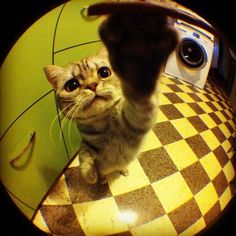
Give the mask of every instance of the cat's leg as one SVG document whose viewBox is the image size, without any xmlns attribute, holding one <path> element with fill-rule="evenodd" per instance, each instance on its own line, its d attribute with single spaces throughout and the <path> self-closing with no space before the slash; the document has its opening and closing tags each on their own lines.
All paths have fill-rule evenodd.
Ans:
<svg viewBox="0 0 236 236">
<path fill-rule="evenodd" d="M 84 143 L 82 143 L 79 151 L 80 169 L 82 175 L 85 181 L 90 184 L 94 184 L 97 182 L 98 176 L 95 164 L 96 154 L 96 152 L 90 147 Z"/>
</svg>

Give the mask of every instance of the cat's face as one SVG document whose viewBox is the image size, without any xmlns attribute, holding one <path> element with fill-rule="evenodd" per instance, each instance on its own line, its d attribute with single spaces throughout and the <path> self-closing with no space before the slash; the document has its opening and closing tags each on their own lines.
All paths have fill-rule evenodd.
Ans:
<svg viewBox="0 0 236 236">
<path fill-rule="evenodd" d="M 59 107 L 66 116 L 71 119 L 75 119 L 79 122 L 83 123 L 87 123 L 97 119 L 106 117 L 110 113 L 112 109 L 121 99 L 121 90 L 119 81 L 112 71 L 108 59 L 107 55 L 95 55 L 97 56 L 92 56 L 75 63 L 69 64 L 66 68 L 55 66 L 48 66 L 44 69 L 48 80 L 52 85 L 57 95 Z"/>
</svg>

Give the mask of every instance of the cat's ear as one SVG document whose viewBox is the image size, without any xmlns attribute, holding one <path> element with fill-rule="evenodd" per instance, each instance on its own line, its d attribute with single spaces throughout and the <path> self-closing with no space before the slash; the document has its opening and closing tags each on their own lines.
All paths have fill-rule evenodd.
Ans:
<svg viewBox="0 0 236 236">
<path fill-rule="evenodd" d="M 48 65 L 50 66 L 46 66 L 44 69 L 45 74 L 47 79 L 51 84 L 55 90 L 56 89 L 57 89 L 58 80 L 63 73 L 65 72 L 64 69 L 64 68 L 58 66 L 52 65 Z"/>
</svg>

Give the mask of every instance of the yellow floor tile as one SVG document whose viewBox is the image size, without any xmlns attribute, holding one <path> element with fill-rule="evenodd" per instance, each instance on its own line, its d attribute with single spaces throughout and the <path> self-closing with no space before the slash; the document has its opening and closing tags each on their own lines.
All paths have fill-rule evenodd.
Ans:
<svg viewBox="0 0 236 236">
<path fill-rule="evenodd" d="M 212 183 L 210 182 L 209 184 L 204 187 L 201 191 L 194 196 L 195 199 L 198 205 L 200 210 L 203 215 L 207 213 L 213 206 L 217 201 L 218 200 L 218 196 L 214 187 Z"/>
<path fill-rule="evenodd" d="M 213 111 L 211 107 L 209 106 L 204 102 L 199 102 L 198 105 L 207 113 L 211 113 Z"/>
<path fill-rule="evenodd" d="M 210 99 L 206 97 L 203 93 L 198 93 L 200 94 L 197 94 L 200 99 L 204 102 L 208 102 L 209 100 Z"/>
<path fill-rule="evenodd" d="M 191 86 L 188 85 L 190 84 L 186 82 L 181 80 L 181 81 L 183 84 L 184 85 L 179 85 L 177 86 L 183 90 L 183 92 L 188 93 L 193 93 L 192 88 L 191 90 Z M 197 89 L 196 86 L 195 89 Z"/>
<path fill-rule="evenodd" d="M 214 89 L 213 89 L 210 87 L 208 87 L 207 90 L 208 90 L 208 94 L 214 99 L 216 99 L 215 96 L 213 97 L 214 92 L 215 93 Z"/>
<path fill-rule="evenodd" d="M 224 109 L 219 105 L 219 103 L 218 102 L 212 102 L 212 104 L 220 111 Z M 216 98 L 216 101 L 218 101 L 218 98 Z M 216 96 L 214 95 L 213 95 L 214 97 Z"/>
<path fill-rule="evenodd" d="M 112 198 L 107 198 L 101 200 L 90 202 L 78 204 L 74 204 L 73 207 L 80 224 L 86 235 L 105 235 L 114 234 L 119 232 L 123 232 L 128 230 L 128 226 L 127 226 L 125 217 L 121 214 L 118 208 L 114 199 Z"/>
<path fill-rule="evenodd" d="M 159 140 L 152 130 L 148 132 L 144 139 L 140 149 L 139 152 L 142 152 L 151 150 L 162 146 L 161 142 Z"/>
<path fill-rule="evenodd" d="M 171 122 L 181 135 L 183 138 L 187 138 L 191 136 L 193 136 L 197 134 L 198 134 L 198 132 L 194 127 L 187 119 L 183 118 L 179 119 L 176 119 L 171 121 Z"/>
<path fill-rule="evenodd" d="M 161 82 L 162 82 L 166 84 L 176 84 L 170 79 L 175 79 L 175 77 L 173 77 L 167 74 L 163 73 L 162 72 L 161 78 Z"/>
<path fill-rule="evenodd" d="M 191 96 L 186 93 L 178 93 L 178 97 L 179 97 L 186 103 L 191 103 L 196 101 L 191 97 Z"/>
<path fill-rule="evenodd" d="M 232 144 L 228 141 L 230 140 L 226 140 L 222 143 L 221 147 L 222 146 L 226 153 L 232 148 Z"/>
<path fill-rule="evenodd" d="M 207 144 L 209 148 L 213 151 L 215 149 L 219 146 L 220 146 L 220 142 L 219 141 L 216 137 L 211 130 L 207 130 L 205 131 L 200 134 L 204 140 Z"/>
<path fill-rule="evenodd" d="M 173 225 L 167 215 L 164 216 L 159 218 L 151 222 L 141 226 L 131 229 L 131 232 L 133 236 L 146 236 L 144 235 L 153 236 L 176 236 L 177 234 L 177 233 Z"/>
<path fill-rule="evenodd" d="M 217 126 L 217 125 L 211 117 L 207 114 L 201 114 L 203 115 L 199 115 L 199 116 L 204 123 L 206 124 L 209 129 L 213 128 L 213 127 Z"/>
<path fill-rule="evenodd" d="M 150 183 L 147 177 L 138 160 L 137 159 L 130 163 L 128 167 L 129 175 L 124 177 L 118 173 L 110 174 L 112 175 L 107 176 L 107 180 L 110 188 L 111 193 L 112 191 L 113 196 L 119 195 L 142 187 L 148 185 Z"/>
<path fill-rule="evenodd" d="M 225 124 L 221 124 L 218 126 L 225 136 L 227 138 L 231 137 L 232 135 L 232 134 L 226 126 Z"/>
<path fill-rule="evenodd" d="M 170 100 L 168 100 L 166 96 L 161 93 L 159 95 L 158 93 L 159 105 L 162 105 L 171 104 Z"/>
<path fill-rule="evenodd" d="M 78 167 L 80 165 L 79 158 L 80 157 L 76 157 L 72 162 L 70 165 L 70 168 L 74 167 Z"/>
<path fill-rule="evenodd" d="M 222 122 L 223 123 L 227 121 L 226 117 L 219 111 L 215 112 L 215 113 Z"/>
<path fill-rule="evenodd" d="M 34 218 L 33 223 L 33 224 L 40 228 L 40 229 L 46 233 L 50 234 L 51 233 L 50 230 L 49 230 L 47 225 L 40 211 L 39 210 Z"/>
<path fill-rule="evenodd" d="M 164 83 L 160 83 L 159 86 L 158 91 L 161 93 L 173 93 L 173 90 L 165 84 Z"/>
<path fill-rule="evenodd" d="M 225 110 L 226 114 L 228 115 L 230 119 L 233 119 L 233 113 L 229 110 Z M 228 105 L 223 102 L 224 105 L 228 106 Z"/>
<path fill-rule="evenodd" d="M 233 159 L 232 158 L 235 154 L 234 150 L 232 148 L 229 152 L 228 150 L 227 156 L 228 154 L 229 159 Z"/>
<path fill-rule="evenodd" d="M 228 187 L 221 196 L 219 200 L 221 208 L 222 212 L 226 206 L 232 198 L 232 195 L 229 187 Z"/>
<path fill-rule="evenodd" d="M 235 171 L 233 166 L 230 160 L 224 167 L 223 170 L 228 182 L 230 182 L 235 176 Z"/>
<path fill-rule="evenodd" d="M 195 154 L 186 142 L 185 140 L 181 140 L 176 142 L 165 146 L 165 148 L 172 160 L 179 170 L 181 170 L 186 167 L 194 163 L 199 160 Z"/>
<path fill-rule="evenodd" d="M 70 196 L 69 194 L 65 180 L 65 176 L 63 175 L 58 181 L 56 185 L 54 187 L 52 192 L 50 192 L 48 196 L 44 202 L 45 205 L 64 205 L 71 204 Z"/>
<path fill-rule="evenodd" d="M 210 179 L 212 180 L 219 174 L 222 169 L 222 168 L 219 162 L 215 156 L 213 152 L 211 152 L 204 157 L 200 159 L 200 163 L 201 163 Z"/>
<path fill-rule="evenodd" d="M 189 200 L 193 197 L 193 195 L 181 174 L 178 172 L 161 180 L 156 182 L 157 183 L 152 184 L 153 188 L 162 204 L 166 212 L 168 213 L 172 211 L 176 208 L 178 207 Z"/>
<path fill-rule="evenodd" d="M 174 105 L 183 115 L 185 117 L 195 116 L 196 114 L 196 112 L 191 108 L 190 107 L 188 104 L 182 103 L 177 103 L 179 104 L 174 104 Z"/>
<path fill-rule="evenodd" d="M 156 123 L 159 123 L 164 122 L 169 120 L 159 108 L 157 115 L 157 118 Z"/>
<path fill-rule="evenodd" d="M 235 131 L 235 136 L 236 134 L 236 125 L 233 120 L 229 120 L 228 122 L 230 125 Z"/>
<path fill-rule="evenodd" d="M 186 236 L 195 235 L 203 229 L 204 229 L 206 225 L 204 219 L 202 218 L 200 219 L 195 223 L 179 235 L 182 236 Z"/>
</svg>

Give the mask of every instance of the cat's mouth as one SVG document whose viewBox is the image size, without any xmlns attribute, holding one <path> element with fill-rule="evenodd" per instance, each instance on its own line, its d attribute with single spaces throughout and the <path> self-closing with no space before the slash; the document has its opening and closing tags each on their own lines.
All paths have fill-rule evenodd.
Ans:
<svg viewBox="0 0 236 236">
<path fill-rule="evenodd" d="M 121 98 L 118 99 L 114 101 L 114 99 L 110 99 L 99 96 L 95 96 L 90 102 L 91 103 L 85 104 L 87 105 L 83 107 L 83 111 L 84 115 L 76 118 L 82 121 L 88 121 L 92 119 L 96 118 L 102 115 L 103 116 L 107 114 L 120 102 Z"/>
<path fill-rule="evenodd" d="M 97 105 L 94 103 L 99 103 L 104 102 L 109 100 L 110 99 L 102 96 L 96 95 L 94 97 L 90 97 L 92 98 L 88 100 L 84 103 L 82 110 L 82 112 L 84 112 L 88 109 L 93 105 Z"/>
</svg>

